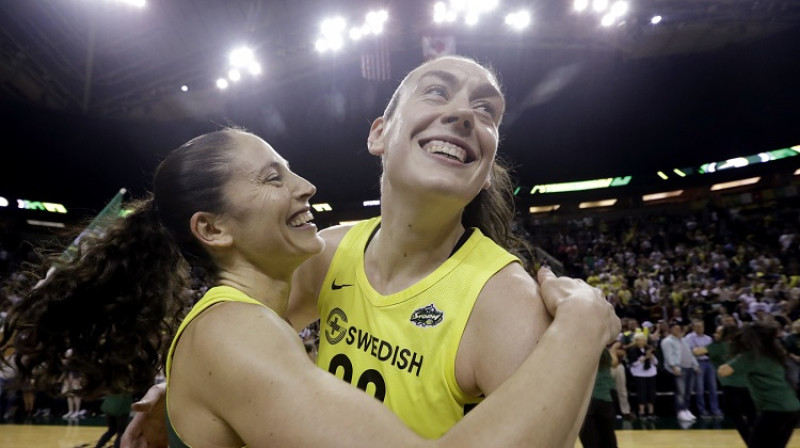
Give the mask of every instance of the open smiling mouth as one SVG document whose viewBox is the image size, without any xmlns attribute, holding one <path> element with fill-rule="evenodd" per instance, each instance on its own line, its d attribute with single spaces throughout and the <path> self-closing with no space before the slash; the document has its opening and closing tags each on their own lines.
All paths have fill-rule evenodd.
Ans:
<svg viewBox="0 0 800 448">
<path fill-rule="evenodd" d="M 431 139 L 433 140 L 420 141 L 421 148 L 429 153 L 444 156 L 450 159 L 458 161 L 462 163 L 468 163 L 472 161 L 468 151 L 456 144 L 436 139 Z"/>
</svg>

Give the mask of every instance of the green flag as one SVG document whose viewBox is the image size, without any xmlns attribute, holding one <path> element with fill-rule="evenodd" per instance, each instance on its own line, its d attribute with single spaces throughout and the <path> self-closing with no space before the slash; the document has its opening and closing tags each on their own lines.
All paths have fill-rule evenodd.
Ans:
<svg viewBox="0 0 800 448">
<path fill-rule="evenodd" d="M 111 222 L 123 214 L 122 203 L 126 192 L 126 188 L 121 188 L 117 193 L 95 217 L 86 228 L 82 231 L 62 254 L 62 259 L 67 260 L 71 259 L 75 255 L 80 240 L 87 234 L 91 233 L 98 234 Z"/>
</svg>

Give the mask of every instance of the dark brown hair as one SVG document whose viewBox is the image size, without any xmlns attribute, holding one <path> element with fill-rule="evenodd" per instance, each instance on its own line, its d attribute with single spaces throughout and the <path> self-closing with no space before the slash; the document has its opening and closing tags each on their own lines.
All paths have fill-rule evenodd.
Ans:
<svg viewBox="0 0 800 448">
<path fill-rule="evenodd" d="M 196 211 L 224 212 L 223 187 L 231 176 L 229 161 L 238 135 L 250 135 L 239 129 L 225 129 L 199 136 L 171 152 L 158 166 L 153 181 L 153 193 L 126 206 L 130 213 L 115 220 L 100 232 L 82 236 L 74 255 L 65 259 L 57 252 L 42 255 L 37 262 L 26 265 L 14 287 L 20 299 L 10 310 L 0 340 L 0 351 L 14 350 L 13 360 L 20 381 L 33 382 L 38 389 L 47 390 L 60 383 L 61 375 L 68 371 L 78 372 L 83 383 L 77 395 L 92 398 L 111 392 L 138 392 L 153 384 L 178 323 L 192 302 L 189 261 L 213 276 L 217 269 L 191 234 L 189 220 Z"/>
</svg>

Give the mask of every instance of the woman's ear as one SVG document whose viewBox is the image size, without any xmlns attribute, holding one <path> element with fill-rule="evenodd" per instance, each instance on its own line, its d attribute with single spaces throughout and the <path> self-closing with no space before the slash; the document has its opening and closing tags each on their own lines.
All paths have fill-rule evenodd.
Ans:
<svg viewBox="0 0 800 448">
<path fill-rule="evenodd" d="M 219 215 L 207 212 L 195 212 L 190 219 L 190 228 L 192 233 L 201 245 L 212 247 L 229 247 L 233 242 L 233 238 L 227 231 L 226 227 Z"/>
<path fill-rule="evenodd" d="M 385 140 L 383 132 L 385 128 L 385 121 L 383 117 L 379 117 L 373 121 L 368 137 L 368 150 L 371 155 L 383 155 L 385 148 Z"/>
</svg>

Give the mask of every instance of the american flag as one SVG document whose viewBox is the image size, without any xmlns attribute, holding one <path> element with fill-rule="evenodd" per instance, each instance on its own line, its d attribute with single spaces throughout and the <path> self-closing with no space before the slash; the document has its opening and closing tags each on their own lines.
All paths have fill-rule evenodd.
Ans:
<svg viewBox="0 0 800 448">
<path fill-rule="evenodd" d="M 373 41 L 366 44 L 361 56 L 361 72 L 363 77 L 368 80 L 381 81 L 386 81 L 391 79 L 391 70 L 389 49 L 387 38 L 381 35 L 375 37 Z"/>
</svg>

